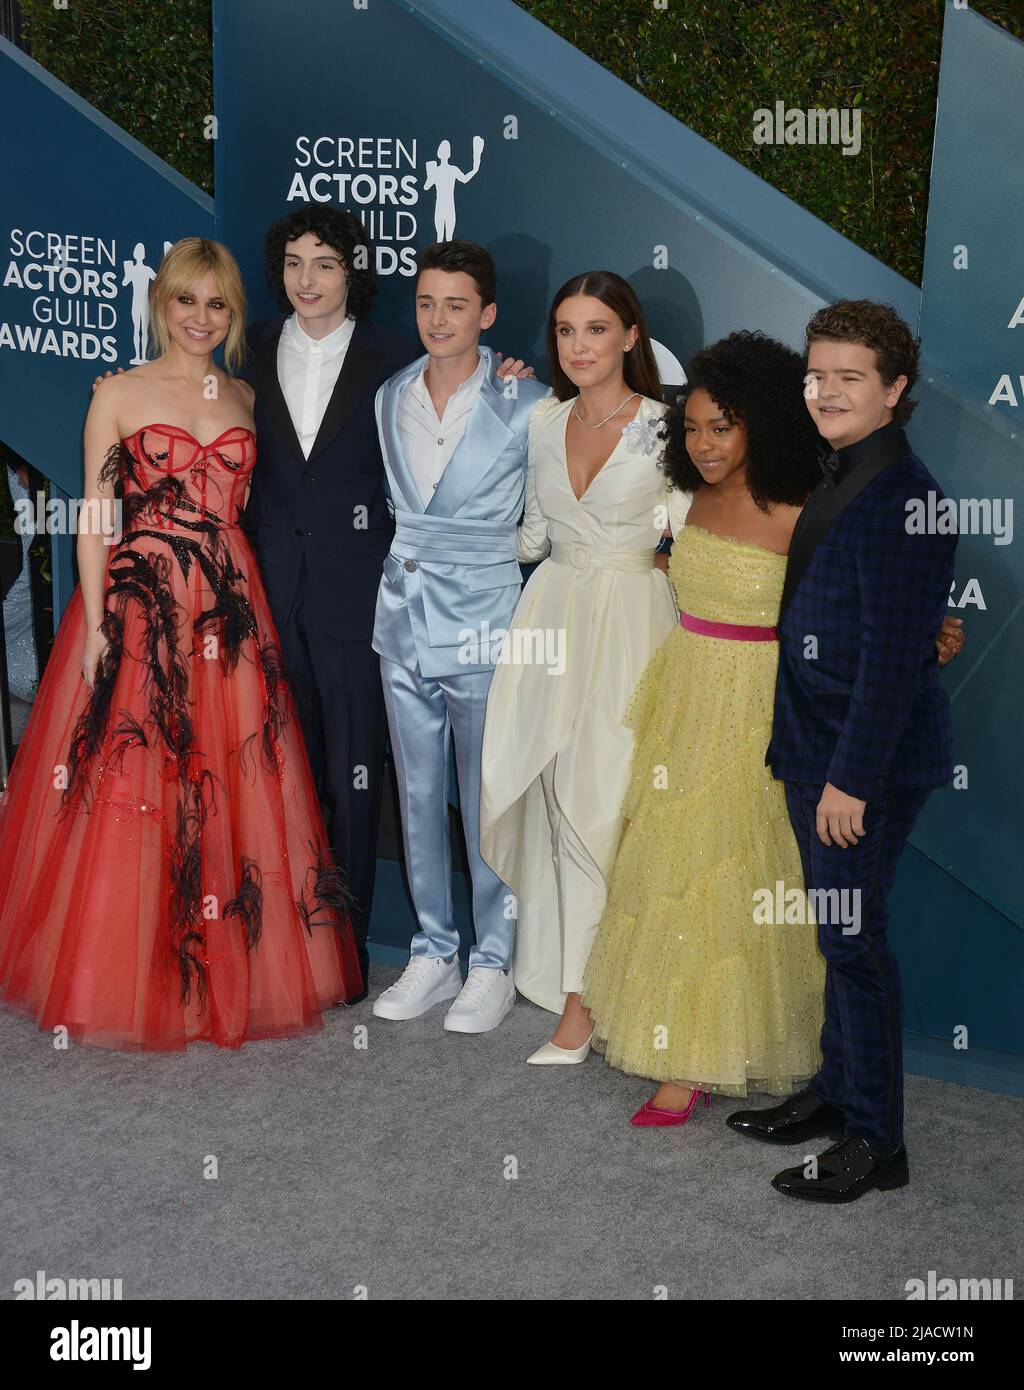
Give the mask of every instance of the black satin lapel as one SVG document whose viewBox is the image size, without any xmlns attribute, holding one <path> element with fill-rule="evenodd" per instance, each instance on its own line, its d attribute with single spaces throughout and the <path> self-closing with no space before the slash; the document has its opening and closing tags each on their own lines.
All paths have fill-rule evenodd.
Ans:
<svg viewBox="0 0 1024 1390">
<path fill-rule="evenodd" d="M 822 481 L 808 500 L 796 524 L 791 541 L 783 591 L 780 603 L 779 620 L 785 611 L 810 561 L 814 550 L 839 512 L 832 509 L 820 494 L 831 493 L 835 505 L 837 489 L 827 488 Z M 826 506 L 830 514 L 818 525 L 816 516 L 812 521 L 810 511 L 812 498 L 816 507 L 820 500 L 824 514 Z"/>
<path fill-rule="evenodd" d="M 279 439 L 300 466 L 304 467 L 306 462 L 280 383 L 277 362 L 280 333 L 280 330 L 254 351 L 255 368 L 254 375 L 254 386 L 258 399 L 262 404 Z"/>
<path fill-rule="evenodd" d="M 348 421 L 363 395 L 375 378 L 383 354 L 380 348 L 366 342 L 358 321 L 346 353 L 343 364 L 309 456 L 309 462 L 327 446 Z"/>
<path fill-rule="evenodd" d="M 880 438 L 877 449 L 834 486 L 820 483 L 798 519 L 792 538 L 779 613 L 780 620 L 809 565 L 815 550 L 837 518 L 862 490 L 891 463 L 905 456 L 911 451 L 905 435 L 901 430 L 895 438 Z"/>
</svg>

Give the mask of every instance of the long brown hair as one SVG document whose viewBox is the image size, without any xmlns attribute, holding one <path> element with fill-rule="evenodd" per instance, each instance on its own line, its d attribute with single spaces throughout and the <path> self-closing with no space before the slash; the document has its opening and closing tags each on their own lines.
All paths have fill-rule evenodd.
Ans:
<svg viewBox="0 0 1024 1390">
<path fill-rule="evenodd" d="M 618 317 L 626 330 L 635 325 L 639 333 L 632 349 L 624 354 L 623 373 L 626 384 L 634 391 L 656 400 L 662 399 L 660 381 L 644 313 L 636 294 L 626 280 L 611 271 L 590 271 L 574 276 L 557 291 L 550 310 L 547 329 L 547 347 L 552 388 L 558 401 L 565 401 L 578 394 L 578 388 L 569 378 L 560 365 L 555 325 L 559 306 L 566 298 L 577 295 L 592 296 L 612 310 Z"/>
</svg>

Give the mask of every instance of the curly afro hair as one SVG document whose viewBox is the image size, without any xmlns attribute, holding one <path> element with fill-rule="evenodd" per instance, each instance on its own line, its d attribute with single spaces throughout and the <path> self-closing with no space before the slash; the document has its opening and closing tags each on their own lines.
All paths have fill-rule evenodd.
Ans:
<svg viewBox="0 0 1024 1390">
<path fill-rule="evenodd" d="M 753 500 L 763 512 L 773 504 L 802 505 L 821 477 L 818 458 L 822 441 L 804 403 L 805 359 L 782 343 L 760 332 L 738 331 L 695 354 L 688 365 L 686 395 L 670 408 L 664 419 L 662 469 L 678 489 L 691 492 L 703 485 L 704 480 L 688 454 L 684 422 L 686 399 L 694 390 L 704 389 L 731 423 L 741 423 L 747 430 L 746 481 Z"/>
<path fill-rule="evenodd" d="M 283 282 L 283 268 L 286 244 L 310 232 L 323 244 L 332 248 L 342 261 L 348 282 L 347 313 L 358 321 L 370 316 L 377 290 L 374 251 L 360 219 L 347 211 L 323 204 L 314 204 L 293 211 L 269 227 L 265 243 L 265 264 L 267 285 L 282 310 L 289 312 L 291 307 Z M 356 249 L 361 250 L 360 263 L 356 263 Z"/>
</svg>

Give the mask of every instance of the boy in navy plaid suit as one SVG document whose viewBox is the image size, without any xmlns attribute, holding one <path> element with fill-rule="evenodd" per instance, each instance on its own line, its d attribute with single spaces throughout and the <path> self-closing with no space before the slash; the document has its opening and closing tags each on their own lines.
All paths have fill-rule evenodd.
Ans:
<svg viewBox="0 0 1024 1390">
<path fill-rule="evenodd" d="M 807 326 L 807 405 L 823 437 L 822 480 L 807 503 L 794 531 L 779 619 L 779 659 L 772 737 L 766 760 L 784 787 L 808 890 L 837 890 L 827 901 L 843 903 L 842 914 L 819 911 L 818 943 L 827 963 L 821 1067 L 806 1089 L 769 1110 L 736 1112 L 728 1121 L 736 1131 L 774 1143 L 796 1143 L 818 1135 L 840 1139 L 813 1162 L 779 1173 L 772 1186 L 787 1195 L 831 1202 L 852 1201 L 873 1188 L 895 1188 L 910 1180 L 903 1139 L 902 1013 L 898 964 L 886 942 L 887 898 L 908 835 L 931 790 L 953 775 L 949 699 L 939 683 L 935 636 L 942 623 L 952 580 L 956 536 L 908 531 L 908 502 L 943 494 L 902 433 L 916 402 L 907 399 L 918 376 L 918 342 L 892 308 L 867 301 L 842 301 L 816 313 Z"/>
</svg>

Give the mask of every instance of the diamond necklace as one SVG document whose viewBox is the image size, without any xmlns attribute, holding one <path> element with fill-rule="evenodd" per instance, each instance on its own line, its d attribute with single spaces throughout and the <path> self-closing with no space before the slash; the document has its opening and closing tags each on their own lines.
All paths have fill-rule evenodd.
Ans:
<svg viewBox="0 0 1024 1390">
<path fill-rule="evenodd" d="M 635 397 L 639 396 L 640 392 L 633 392 L 614 410 L 602 420 L 594 425 L 589 425 L 579 416 L 579 399 L 577 396 L 577 403 L 574 409 L 575 417 L 583 427 L 591 430 L 595 430 L 601 427 L 616 415 L 631 400 Z"/>
</svg>

